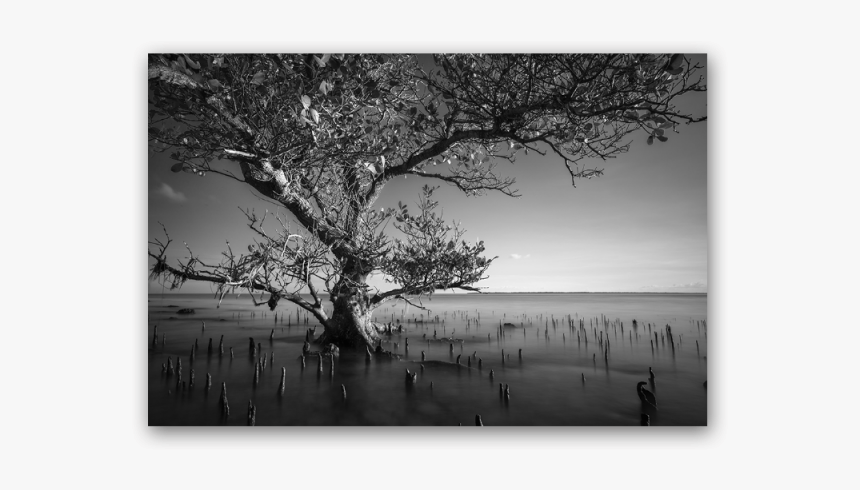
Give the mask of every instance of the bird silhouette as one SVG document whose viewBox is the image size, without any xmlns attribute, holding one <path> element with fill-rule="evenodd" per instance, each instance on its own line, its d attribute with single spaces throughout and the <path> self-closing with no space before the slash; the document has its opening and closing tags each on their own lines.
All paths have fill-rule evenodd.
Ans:
<svg viewBox="0 0 860 490">
<path fill-rule="evenodd" d="M 637 384 L 637 392 L 640 399 L 642 403 L 650 406 L 656 409 L 657 408 L 655 395 L 650 391 L 643 387 L 648 383 L 642 381 Z"/>
</svg>

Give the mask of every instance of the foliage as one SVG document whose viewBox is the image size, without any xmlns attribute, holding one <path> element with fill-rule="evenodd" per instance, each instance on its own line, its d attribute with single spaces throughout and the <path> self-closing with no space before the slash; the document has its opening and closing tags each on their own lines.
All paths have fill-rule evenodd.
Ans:
<svg viewBox="0 0 860 490">
<path fill-rule="evenodd" d="M 628 135 L 641 130 L 648 142 L 663 141 L 682 124 L 700 121 L 706 117 L 683 113 L 674 106 L 678 96 L 707 89 L 694 66 L 682 55 L 617 54 L 593 55 L 437 55 L 423 58 L 409 55 L 151 55 L 149 61 L 149 148 L 170 153 L 174 172 L 211 173 L 241 181 L 281 205 L 305 229 L 291 233 L 283 216 L 278 218 L 279 232 L 270 235 L 251 211 L 246 213 L 259 241 L 247 255 L 227 251 L 221 264 L 204 264 L 193 256 L 175 268 L 163 262 L 167 243 L 155 242 L 156 277 L 211 281 L 223 289 L 250 288 L 301 304 L 323 319 L 320 300 L 309 279 L 314 276 L 325 282 L 331 296 L 359 295 L 370 309 L 389 298 L 428 293 L 440 288 L 473 288 L 493 260 L 482 257 L 483 244 L 470 245 L 462 241 L 462 230 L 445 224 L 434 213 L 433 188 L 426 186 L 416 216 L 404 208 L 376 211 L 372 206 L 384 185 L 396 177 L 411 175 L 445 182 L 472 196 L 495 190 L 514 197 L 514 180 L 501 175 L 497 165 L 524 152 L 557 155 L 566 166 L 573 181 L 599 176 L 603 169 L 583 166 L 585 159 L 609 159 L 629 149 Z M 370 295 L 365 282 L 370 273 L 381 273 L 397 287 Z M 295 292 L 309 285 L 316 302 L 306 303 Z M 404 238 L 393 240 L 384 231 L 391 220 Z"/>
</svg>

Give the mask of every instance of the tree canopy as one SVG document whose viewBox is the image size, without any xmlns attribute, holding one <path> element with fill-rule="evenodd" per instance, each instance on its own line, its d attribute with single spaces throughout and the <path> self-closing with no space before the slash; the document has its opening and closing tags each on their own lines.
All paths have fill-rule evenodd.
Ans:
<svg viewBox="0 0 860 490">
<path fill-rule="evenodd" d="M 649 144 L 665 141 L 681 125 L 704 120 L 706 116 L 678 111 L 675 100 L 683 94 L 707 90 L 696 65 L 680 54 L 482 55 L 478 54 L 414 55 L 305 54 L 213 55 L 182 54 L 149 56 L 149 138 L 151 150 L 170 152 L 174 171 L 226 177 L 247 185 L 283 207 L 284 214 L 258 216 L 251 210 L 245 212 L 257 241 L 245 254 L 227 249 L 220 264 L 204 263 L 190 251 L 187 259 L 171 266 L 165 259 L 170 239 L 151 241 L 152 275 L 178 288 L 186 279 L 214 282 L 222 293 L 240 288 L 270 293 L 270 308 L 285 298 L 313 312 L 322 321 L 328 320 L 312 277 L 325 284 L 333 302 L 337 296 L 357 297 L 368 310 L 389 299 L 453 288 L 473 290 L 494 259 L 483 257 L 484 245 L 463 242 L 461 229 L 444 223 L 434 210 L 433 186 L 425 186 L 418 209 L 412 212 L 405 205 L 379 211 L 372 206 L 386 183 L 400 176 L 414 176 L 455 186 L 469 196 L 495 191 L 516 197 L 513 179 L 504 176 L 498 165 L 526 152 L 554 155 L 567 169 L 573 183 L 601 175 L 602 169 L 585 163 L 609 159 L 628 150 L 632 132 L 640 132 Z M 390 290 L 370 293 L 364 280 L 373 272 L 384 274 L 393 284 Z M 314 299 L 309 303 L 297 293 L 307 287 Z M 394 238 L 384 231 L 389 223 L 399 231 Z M 290 227 L 290 215 L 300 226 Z"/>
</svg>

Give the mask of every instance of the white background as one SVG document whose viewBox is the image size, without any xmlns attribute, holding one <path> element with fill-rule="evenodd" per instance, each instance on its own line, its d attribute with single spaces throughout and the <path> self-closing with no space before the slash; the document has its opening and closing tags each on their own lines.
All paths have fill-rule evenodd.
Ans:
<svg viewBox="0 0 860 490">
<path fill-rule="evenodd" d="M 856 15 L 840 2 L 789 3 L 778 2 L 496 2 L 479 7 L 461 1 L 304 3 L 210 2 L 186 6 L 160 1 L 132 4 L 88 1 L 4 5 L 2 75 L 3 252 L 2 381 L 2 485 L 6 488 L 111 488 L 280 487 L 541 488 L 546 486 L 602 488 L 845 487 L 858 479 L 849 472 L 856 459 L 858 413 L 855 359 L 858 342 L 856 231 L 858 159 L 855 144 L 858 116 Z M 573 51 L 707 52 L 709 56 L 709 193 L 710 277 L 709 427 L 698 428 L 256 428 L 147 428 L 145 294 L 147 199 L 145 117 L 147 52 L 216 51 L 314 51 L 318 52 Z"/>
</svg>

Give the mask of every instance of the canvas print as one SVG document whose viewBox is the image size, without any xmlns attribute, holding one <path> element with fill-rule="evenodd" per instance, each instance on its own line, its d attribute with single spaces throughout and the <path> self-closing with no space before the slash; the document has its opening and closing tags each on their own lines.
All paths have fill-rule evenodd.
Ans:
<svg viewBox="0 0 860 490">
<path fill-rule="evenodd" d="M 600 426 L 707 426 L 707 57 L 703 54 L 600 53 L 596 54 L 266 54 L 149 54 L 147 67 L 148 143 L 148 422 L 157 426 L 237 425 Z"/>
</svg>

